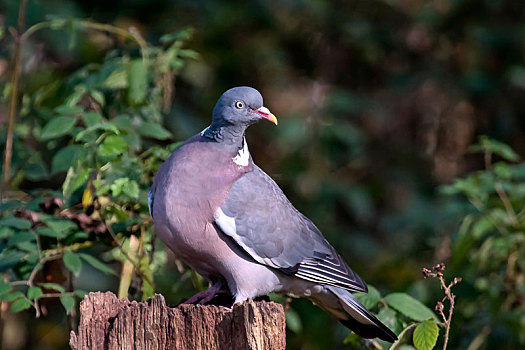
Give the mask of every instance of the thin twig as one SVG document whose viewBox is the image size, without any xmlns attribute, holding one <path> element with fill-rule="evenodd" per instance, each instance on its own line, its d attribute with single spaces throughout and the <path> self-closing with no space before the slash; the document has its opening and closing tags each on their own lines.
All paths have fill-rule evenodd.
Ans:
<svg viewBox="0 0 525 350">
<path fill-rule="evenodd" d="M 519 221 L 513 208 L 508 196 L 504 190 L 502 184 L 496 181 L 495 189 L 505 208 L 508 214 L 511 219 L 514 226 L 519 225 Z M 492 161 L 492 154 L 489 150 L 485 150 L 484 154 L 484 158 L 485 168 L 488 172 L 493 170 Z"/>
<path fill-rule="evenodd" d="M 511 219 L 514 226 L 518 226 L 519 225 L 519 221 L 513 208 L 509 198 L 504 190 L 502 185 L 500 184 L 502 183 L 496 183 L 495 186 L 496 191 L 504 206 L 508 214 Z"/>
<path fill-rule="evenodd" d="M 443 303 L 440 301 L 438 301 L 435 308 L 439 313 L 444 322 L 445 330 L 443 350 L 446 350 L 448 344 L 450 327 L 454 309 L 455 303 L 455 296 L 450 289 L 455 285 L 461 282 L 462 279 L 456 276 L 453 281 L 448 285 L 444 282 L 443 272 L 445 269 L 445 265 L 441 263 L 434 266 L 431 270 L 425 268 L 424 267 L 422 271 L 425 278 L 430 277 L 438 278 L 440 282 L 441 289 L 443 289 L 445 293 L 445 296 L 442 301 L 449 300 L 449 310 L 448 317 L 445 316 Z"/>
<path fill-rule="evenodd" d="M 18 90 L 20 71 L 21 49 L 23 38 L 23 33 L 25 25 L 25 20 L 27 0 L 22 0 L 20 3 L 18 17 L 17 32 L 15 36 L 15 49 L 13 57 L 14 66 L 11 78 L 11 89 L 10 102 L 8 116 L 8 126 L 6 140 L 3 169 L 2 192 L 3 198 L 7 198 L 7 190 L 11 172 L 11 164 L 13 147 L 13 143 L 15 120 L 15 116 L 17 108 L 18 96 Z"/>
</svg>

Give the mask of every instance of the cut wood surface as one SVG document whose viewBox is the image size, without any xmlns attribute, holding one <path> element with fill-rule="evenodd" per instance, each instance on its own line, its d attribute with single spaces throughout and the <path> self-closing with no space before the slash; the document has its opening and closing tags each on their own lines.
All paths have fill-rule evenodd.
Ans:
<svg viewBox="0 0 525 350">
<path fill-rule="evenodd" d="M 152 299 L 142 302 L 130 301 L 126 299 L 119 300 L 112 292 L 95 292 L 86 296 L 80 305 L 80 321 L 77 333 L 71 332 L 70 345 L 73 350 L 96 349 L 210 349 L 258 349 L 285 349 L 285 317 L 282 305 L 276 303 L 260 301 L 255 302 L 250 300 L 234 306 L 232 310 L 221 306 L 183 305 L 173 308 L 166 306 L 164 297 L 158 294 Z"/>
</svg>

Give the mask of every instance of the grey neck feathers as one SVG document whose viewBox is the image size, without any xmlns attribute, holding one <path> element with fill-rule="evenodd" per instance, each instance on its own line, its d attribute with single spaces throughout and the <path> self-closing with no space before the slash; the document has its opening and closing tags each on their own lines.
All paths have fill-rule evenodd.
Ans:
<svg viewBox="0 0 525 350">
<path fill-rule="evenodd" d="M 208 128 L 203 131 L 202 136 L 203 136 L 231 149 L 236 151 L 243 148 L 243 139 L 245 134 L 246 126 L 242 125 L 235 125 L 224 123 L 213 122 Z"/>
</svg>

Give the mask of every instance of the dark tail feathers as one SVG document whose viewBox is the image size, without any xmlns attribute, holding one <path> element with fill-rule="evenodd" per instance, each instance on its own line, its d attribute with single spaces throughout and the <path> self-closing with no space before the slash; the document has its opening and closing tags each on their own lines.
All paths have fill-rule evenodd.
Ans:
<svg viewBox="0 0 525 350">
<path fill-rule="evenodd" d="M 328 287 L 329 290 L 338 297 L 343 308 L 349 316 L 349 318 L 345 320 L 340 320 L 341 323 L 363 338 L 379 338 L 385 341 L 392 343 L 397 340 L 397 336 L 360 303 L 350 292 L 344 289 L 336 287 Z"/>
</svg>

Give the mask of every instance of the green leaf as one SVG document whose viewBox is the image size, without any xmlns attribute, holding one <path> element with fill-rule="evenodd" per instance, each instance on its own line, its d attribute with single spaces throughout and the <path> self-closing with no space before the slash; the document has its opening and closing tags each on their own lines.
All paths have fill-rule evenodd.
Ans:
<svg viewBox="0 0 525 350">
<path fill-rule="evenodd" d="M 37 233 L 42 236 L 50 237 L 55 238 L 59 238 L 63 237 L 62 233 L 54 231 L 54 230 L 48 227 L 38 227 L 36 230 Z"/>
<path fill-rule="evenodd" d="M 102 85 L 102 87 L 108 88 L 111 89 L 123 89 L 128 87 L 127 75 L 126 71 L 120 69 L 112 72 L 110 76 L 106 79 Z"/>
<path fill-rule="evenodd" d="M 42 130 L 41 137 L 42 140 L 46 140 L 64 135 L 70 132 L 73 128 L 76 123 L 76 119 L 74 117 L 58 116 L 52 119 L 46 124 Z"/>
<path fill-rule="evenodd" d="M 128 66 L 128 101 L 130 105 L 137 105 L 142 103 L 146 97 L 148 81 L 147 80 L 147 70 L 141 59 L 135 59 L 130 62 Z"/>
<path fill-rule="evenodd" d="M 11 211 L 11 210 L 23 207 L 23 205 L 20 201 L 16 200 L 11 200 L 13 201 L 8 201 L 0 204 L 0 212 L 4 212 Z"/>
<path fill-rule="evenodd" d="M 368 309 L 372 308 L 377 305 L 378 302 L 381 297 L 379 291 L 374 287 L 370 285 L 368 287 L 368 293 L 354 293 L 354 295 L 358 300 L 360 302 Z"/>
<path fill-rule="evenodd" d="M 3 279 L 0 279 L 0 296 L 4 295 L 11 291 L 12 289 L 12 285 L 3 281 Z"/>
<path fill-rule="evenodd" d="M 53 110 L 58 114 L 59 114 L 67 116 L 75 115 L 83 113 L 84 109 L 83 107 L 76 105 L 71 105 L 73 106 L 67 105 L 61 105 L 57 107 Z"/>
<path fill-rule="evenodd" d="M 126 152 L 128 148 L 126 141 L 122 137 L 115 135 L 110 135 L 104 139 L 103 143 L 99 146 L 98 151 L 98 155 L 102 157 L 113 157 Z"/>
<path fill-rule="evenodd" d="M 40 298 L 43 294 L 41 288 L 34 286 L 30 286 L 27 292 L 27 297 L 30 299 L 35 299 Z"/>
<path fill-rule="evenodd" d="M 392 308 L 382 307 L 377 315 L 377 318 L 395 333 L 397 334 L 403 330 L 403 326 L 400 319 L 401 315 Z"/>
<path fill-rule="evenodd" d="M 88 112 L 82 115 L 82 119 L 86 127 L 88 128 L 92 127 L 101 122 L 103 117 L 102 116 L 101 114 L 94 112 Z"/>
<path fill-rule="evenodd" d="M 10 247 L 16 246 L 19 244 L 23 242 L 27 242 L 34 241 L 36 240 L 36 236 L 32 232 L 26 231 L 22 231 L 14 234 L 10 239 L 7 244 L 9 248 Z"/>
<path fill-rule="evenodd" d="M 62 295 L 61 297 L 60 295 L 60 300 L 67 313 L 69 314 L 74 307 L 75 305 L 75 299 L 73 296 L 67 295 Z"/>
<path fill-rule="evenodd" d="M 15 300 L 11 306 L 11 311 L 14 313 L 21 311 L 22 311 L 31 307 L 31 304 L 29 300 L 25 298 L 21 298 L 16 300 Z"/>
<path fill-rule="evenodd" d="M 65 200 L 69 199 L 72 194 L 76 190 L 81 186 L 88 180 L 91 169 L 87 168 L 88 169 L 81 169 L 77 172 L 74 168 L 70 168 L 67 173 L 66 178 L 63 184 L 63 196 Z"/>
<path fill-rule="evenodd" d="M 433 311 L 423 304 L 417 300 L 407 294 L 403 293 L 393 293 L 386 296 L 385 299 L 389 305 L 400 312 L 408 317 L 417 321 L 422 321 L 433 318 L 431 319 L 437 320 L 437 318 Z"/>
<path fill-rule="evenodd" d="M 25 257 L 27 253 L 17 251 L 10 250 L 6 251 L 5 251 L 0 254 L 0 272 L 2 272 L 16 265 L 21 262 L 21 260 Z"/>
<path fill-rule="evenodd" d="M 481 135 L 479 139 L 479 144 L 473 145 L 469 147 L 469 151 L 473 153 L 477 153 L 490 152 L 500 156 L 504 159 L 508 161 L 516 162 L 520 159 L 519 155 L 509 146 L 499 141 L 492 139 L 485 135 Z"/>
<path fill-rule="evenodd" d="M 295 333 L 299 333 L 302 331 L 303 327 L 302 322 L 300 317 L 296 311 L 292 309 L 288 310 L 285 315 L 286 319 L 286 327 Z"/>
<path fill-rule="evenodd" d="M 122 192 L 130 197 L 134 199 L 138 199 L 139 193 L 139 187 L 136 181 L 132 180 L 130 180 L 122 186 Z"/>
<path fill-rule="evenodd" d="M 139 128 L 138 127 L 138 132 L 143 136 L 152 138 L 160 140 L 164 140 L 169 138 L 172 136 L 170 132 L 162 126 L 162 125 L 150 122 L 143 122 Z"/>
<path fill-rule="evenodd" d="M 99 260 L 91 255 L 85 254 L 83 253 L 79 253 L 80 257 L 85 260 L 85 261 L 96 269 L 107 274 L 109 274 L 117 276 L 117 274 L 113 269 L 109 267 Z"/>
<path fill-rule="evenodd" d="M 9 227 L 3 226 L 1 227 L 0 228 L 0 239 L 4 239 L 13 236 L 13 235 L 15 231 Z"/>
<path fill-rule="evenodd" d="M 77 158 L 77 155 L 83 151 L 83 146 L 77 144 L 73 144 L 65 147 L 58 151 L 54 156 L 52 162 L 52 173 L 55 173 L 63 171 L 67 171 L 69 168 Z"/>
<path fill-rule="evenodd" d="M 74 293 L 78 298 L 83 299 L 85 295 L 89 294 L 88 293 L 87 291 L 81 290 L 75 290 Z"/>
<path fill-rule="evenodd" d="M 398 338 L 392 345 L 390 348 L 391 349 L 398 349 L 398 348 L 404 341 L 405 335 L 407 334 L 414 328 L 418 325 L 417 323 L 413 323 L 408 325 L 398 334 L 397 333 Z"/>
<path fill-rule="evenodd" d="M 42 288 L 55 290 L 61 293 L 63 293 L 65 292 L 65 288 L 62 286 L 58 284 L 54 283 L 39 283 L 39 284 Z"/>
<path fill-rule="evenodd" d="M 17 299 L 24 298 L 25 298 L 25 296 L 22 292 L 18 291 L 15 291 L 15 292 L 8 294 L 3 295 L 2 298 L 3 300 L 8 301 L 13 301 Z"/>
<path fill-rule="evenodd" d="M 415 346 L 418 350 L 429 350 L 433 349 L 437 341 L 439 333 L 439 329 L 436 323 L 432 320 L 428 320 L 419 324 L 416 328 L 413 335 L 413 342 Z"/>
<path fill-rule="evenodd" d="M 343 344 L 348 345 L 349 345 L 356 348 L 360 348 L 361 342 L 361 337 L 356 334 L 357 333 L 351 332 L 350 332 L 347 337 L 343 340 Z"/>
<path fill-rule="evenodd" d="M 139 195 L 139 189 L 138 185 L 135 181 L 130 179 L 126 177 L 127 178 L 119 178 L 115 180 L 113 184 L 109 185 L 113 196 L 116 197 L 122 194 L 126 195 L 132 198 L 137 199 Z"/>
<path fill-rule="evenodd" d="M 72 221 L 68 220 L 61 220 L 55 219 L 57 220 L 46 220 L 45 222 L 49 228 L 53 230 L 59 237 L 64 236 L 65 236 L 73 229 L 77 229 L 78 227 L 76 223 Z"/>
<path fill-rule="evenodd" d="M 109 131 L 113 133 L 118 135 L 120 132 L 118 128 L 111 122 L 101 122 L 89 127 L 84 130 L 80 131 L 75 137 L 75 141 L 91 142 L 90 141 L 95 135 L 95 131 L 101 130 L 105 131 Z"/>
<path fill-rule="evenodd" d="M 0 226 L 6 226 L 15 228 L 21 230 L 26 230 L 30 228 L 31 227 L 31 223 L 27 220 L 13 217 L 11 217 L 0 220 Z"/>
<path fill-rule="evenodd" d="M 78 254 L 72 252 L 68 250 L 64 253 L 63 260 L 65 267 L 72 272 L 77 278 L 80 273 L 82 266 L 82 262 Z"/>
</svg>

